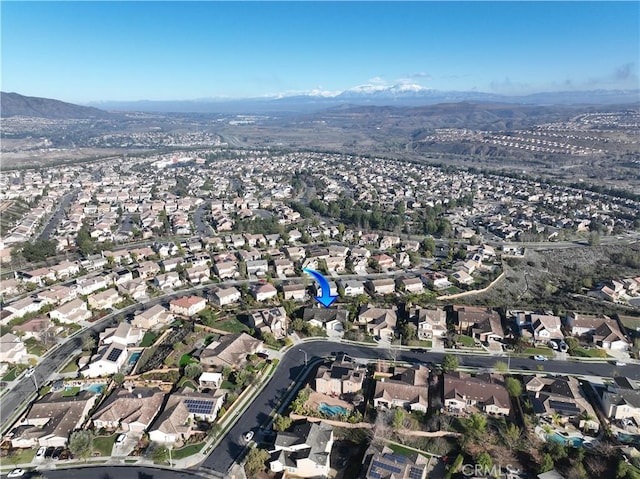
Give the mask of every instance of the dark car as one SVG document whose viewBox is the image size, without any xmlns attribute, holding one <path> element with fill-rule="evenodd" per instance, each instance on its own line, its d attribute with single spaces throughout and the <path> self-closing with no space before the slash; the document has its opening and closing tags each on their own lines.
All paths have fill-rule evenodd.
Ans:
<svg viewBox="0 0 640 479">
<path fill-rule="evenodd" d="M 51 446 L 49 447 L 47 447 L 47 448 L 44 455 L 45 458 L 51 458 L 55 450 L 55 447 Z"/>
<path fill-rule="evenodd" d="M 55 460 L 61 459 L 59 458 L 64 450 L 64 447 L 57 447 L 54 451 L 52 455 L 52 459 Z"/>
<path fill-rule="evenodd" d="M 73 459 L 73 455 L 71 454 L 70 450 L 66 449 L 62 451 L 62 452 L 60 455 L 60 459 L 63 460 Z"/>
</svg>

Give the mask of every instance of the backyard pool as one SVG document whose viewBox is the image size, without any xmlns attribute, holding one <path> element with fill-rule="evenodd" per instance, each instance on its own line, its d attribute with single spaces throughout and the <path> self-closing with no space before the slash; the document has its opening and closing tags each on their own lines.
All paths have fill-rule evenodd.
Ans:
<svg viewBox="0 0 640 479">
<path fill-rule="evenodd" d="M 105 387 L 105 384 L 92 384 L 82 388 L 84 390 L 90 391 L 94 393 L 95 394 L 101 394 Z"/>
<path fill-rule="evenodd" d="M 347 415 L 349 414 L 349 410 L 341 406 L 335 405 L 329 405 L 325 403 L 319 403 L 318 410 L 322 413 L 330 416 Z"/>
<path fill-rule="evenodd" d="M 551 440 L 573 447 L 577 448 L 579 447 L 583 447 L 584 442 L 583 438 L 577 437 L 566 437 L 556 432 L 557 433 L 546 435 L 547 440 Z"/>
<path fill-rule="evenodd" d="M 130 366 L 131 365 L 135 364 L 136 362 L 139 358 L 141 354 L 141 352 L 133 352 L 130 357 L 128 362 Z"/>
</svg>

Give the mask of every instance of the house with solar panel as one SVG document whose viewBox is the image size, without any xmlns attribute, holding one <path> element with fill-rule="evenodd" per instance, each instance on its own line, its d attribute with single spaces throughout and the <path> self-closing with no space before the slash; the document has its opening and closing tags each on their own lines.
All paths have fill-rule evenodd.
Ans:
<svg viewBox="0 0 640 479">
<path fill-rule="evenodd" d="M 327 477 L 330 469 L 330 454 L 333 443 L 333 428 L 329 425 L 322 423 L 312 423 L 304 421 L 296 423 L 286 431 L 277 433 L 269 464 L 272 472 L 283 472 L 303 478 L 318 477 Z"/>
<path fill-rule="evenodd" d="M 151 441 L 167 444 L 183 443 L 194 435 L 206 433 L 198 429 L 197 421 L 215 422 L 219 412 L 223 405 L 228 390 L 219 389 L 212 394 L 182 391 L 170 395 L 163 410 L 154 422 L 149 431 L 149 437 Z"/>
<path fill-rule="evenodd" d="M 91 378 L 98 377 L 110 376 L 119 372 L 128 357 L 127 345 L 117 342 L 113 342 L 110 344 L 106 345 L 99 350 L 97 354 L 92 357 L 85 369 L 81 370 L 80 373 L 83 377 L 87 377 Z"/>
<path fill-rule="evenodd" d="M 402 455 L 395 453 L 390 449 L 386 447 L 380 451 L 371 446 L 365 454 L 365 460 L 364 462 L 367 466 L 365 478 L 368 479 L 426 479 L 427 475 L 427 461 L 425 457 L 418 454 L 406 455 Z"/>
</svg>

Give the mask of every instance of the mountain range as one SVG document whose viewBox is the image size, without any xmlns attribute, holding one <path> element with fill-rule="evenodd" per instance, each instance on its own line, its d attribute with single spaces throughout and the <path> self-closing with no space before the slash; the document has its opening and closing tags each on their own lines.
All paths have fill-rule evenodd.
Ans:
<svg viewBox="0 0 640 479">
<path fill-rule="evenodd" d="M 239 99 L 204 99 L 180 101 L 154 101 L 150 100 L 94 102 L 83 106 L 52 99 L 24 96 L 17 93 L 0 93 L 0 116 L 5 118 L 19 116 L 55 119 L 95 119 L 112 117 L 114 112 L 136 111 L 140 112 L 248 114 L 274 114 L 314 112 L 338 107 L 381 106 L 413 107 L 446 103 L 472 103 L 544 106 L 560 105 L 640 104 L 640 90 L 599 90 L 537 93 L 523 96 L 510 96 L 474 91 L 443 91 L 428 89 L 416 85 L 400 84 L 391 86 L 367 85 L 339 92 L 329 92 L 317 91 L 301 94 L 282 95 L 270 97 Z"/>
</svg>

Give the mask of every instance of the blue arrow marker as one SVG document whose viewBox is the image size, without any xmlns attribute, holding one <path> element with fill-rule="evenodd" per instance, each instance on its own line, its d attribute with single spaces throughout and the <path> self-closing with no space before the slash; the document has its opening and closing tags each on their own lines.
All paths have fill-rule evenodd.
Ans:
<svg viewBox="0 0 640 479">
<path fill-rule="evenodd" d="M 322 291 L 322 296 L 316 296 L 315 299 L 327 309 L 337 298 L 337 296 L 332 296 L 330 293 L 330 287 L 328 281 L 321 273 L 304 267 L 303 271 L 313 276 L 318 283 Z"/>
</svg>

